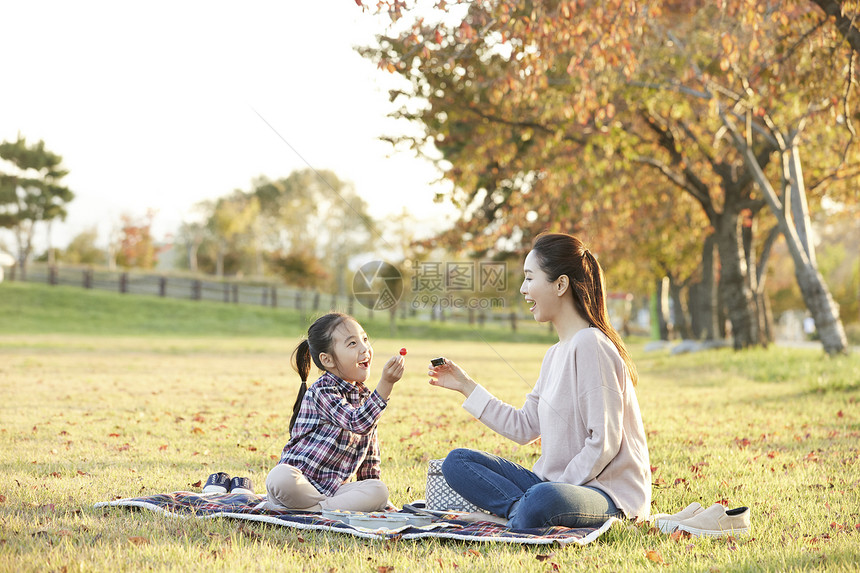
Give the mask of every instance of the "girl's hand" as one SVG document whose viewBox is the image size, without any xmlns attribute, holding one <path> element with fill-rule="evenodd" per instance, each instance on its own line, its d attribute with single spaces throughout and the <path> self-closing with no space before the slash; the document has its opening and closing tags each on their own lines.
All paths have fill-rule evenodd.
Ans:
<svg viewBox="0 0 860 573">
<path fill-rule="evenodd" d="M 457 391 L 468 397 L 477 385 L 475 381 L 471 379 L 461 367 L 449 360 L 445 358 L 445 364 L 435 367 L 431 365 L 428 372 L 430 377 L 429 384 Z"/>
<path fill-rule="evenodd" d="M 405 370 L 405 358 L 400 355 L 396 355 L 387 362 L 383 368 L 380 383 L 383 383 L 392 385 L 401 379 Z"/>
</svg>

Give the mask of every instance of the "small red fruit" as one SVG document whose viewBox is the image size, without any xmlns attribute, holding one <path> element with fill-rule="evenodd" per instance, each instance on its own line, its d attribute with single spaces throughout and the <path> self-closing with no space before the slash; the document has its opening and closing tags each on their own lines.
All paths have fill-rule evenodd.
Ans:
<svg viewBox="0 0 860 573">
<path fill-rule="evenodd" d="M 401 348 L 399 352 L 401 356 L 405 356 L 407 353 L 407 349 L 405 348 Z"/>
</svg>

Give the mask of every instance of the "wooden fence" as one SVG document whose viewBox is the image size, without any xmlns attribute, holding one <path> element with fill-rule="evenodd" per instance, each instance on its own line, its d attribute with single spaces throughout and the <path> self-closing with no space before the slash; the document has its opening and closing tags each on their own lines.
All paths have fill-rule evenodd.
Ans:
<svg viewBox="0 0 860 573">
<path fill-rule="evenodd" d="M 263 281 L 247 281 L 209 277 L 138 272 L 94 268 L 86 266 L 34 264 L 28 265 L 24 276 L 14 266 L 6 273 L 6 279 L 54 285 L 71 286 L 130 294 L 155 296 L 191 300 L 202 300 L 236 304 L 248 304 L 276 308 L 290 308 L 311 314 L 337 310 L 356 316 L 373 318 L 374 314 L 395 318 L 419 317 L 428 320 L 452 321 L 484 326 L 487 322 L 504 323 L 515 332 L 521 324 L 519 314 L 501 305 L 491 308 L 446 308 L 441 305 L 416 305 L 402 299 L 394 309 L 375 310 L 364 307 L 352 296 L 335 295 Z"/>
</svg>

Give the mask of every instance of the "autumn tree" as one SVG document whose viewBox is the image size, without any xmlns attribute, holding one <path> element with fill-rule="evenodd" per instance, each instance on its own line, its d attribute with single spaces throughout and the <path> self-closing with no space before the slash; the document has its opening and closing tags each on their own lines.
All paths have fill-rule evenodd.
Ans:
<svg viewBox="0 0 860 573">
<path fill-rule="evenodd" d="M 150 209 L 144 216 L 138 217 L 128 214 L 123 214 L 120 218 L 120 223 L 118 239 L 118 245 L 115 252 L 115 265 L 126 268 L 133 268 L 150 269 L 154 267 L 157 261 L 157 255 L 156 248 L 152 234 L 152 224 L 156 214 L 155 210 Z"/>
<path fill-rule="evenodd" d="M 69 172 L 62 167 L 62 157 L 46 149 L 44 141 L 40 141 L 33 145 L 28 145 L 25 138 L 20 135 L 15 142 L 3 141 L 0 145 L 0 227 L 9 228 L 14 232 L 18 250 L 18 262 L 22 275 L 26 275 L 26 264 L 33 250 L 33 240 L 36 227 L 41 223 L 49 224 L 56 219 L 64 220 L 67 213 L 66 206 L 74 197 L 74 193 L 60 182 Z"/>
<path fill-rule="evenodd" d="M 665 31 L 665 37 L 682 56 L 688 73 L 692 98 L 709 101 L 712 116 L 719 117 L 721 134 L 743 160 L 743 167 L 755 184 L 756 201 L 766 204 L 794 259 L 797 282 L 828 354 L 847 352 L 847 343 L 837 307 L 817 265 L 810 221 L 809 202 L 822 200 L 856 202 L 856 181 L 860 173 L 860 150 L 852 129 L 842 129 L 839 124 L 853 125 L 854 117 L 838 113 L 849 110 L 839 96 L 857 92 L 850 67 L 855 54 L 825 17 L 807 3 L 783 2 L 779 10 L 770 10 L 758 3 L 737 1 L 718 15 L 728 21 L 707 68 L 701 58 L 695 57 L 688 41 Z M 810 165 L 816 176 L 811 186 L 804 172 Z M 844 79 L 843 89 L 833 89 Z"/>
<path fill-rule="evenodd" d="M 183 221 L 177 233 L 177 247 L 185 250 L 186 254 L 185 258 L 181 259 L 180 266 L 186 266 L 191 271 L 195 273 L 199 271 L 199 252 L 202 244 L 208 237 L 208 230 L 205 224 L 199 221 Z"/>
<path fill-rule="evenodd" d="M 82 231 L 72 238 L 66 248 L 62 251 L 61 258 L 64 262 L 75 264 L 104 264 L 107 257 L 106 252 L 98 246 L 98 229 L 94 226 Z"/>
<path fill-rule="evenodd" d="M 628 123 L 639 120 L 636 108 L 629 109 L 617 88 L 610 92 L 611 78 L 600 69 L 581 75 L 592 60 L 579 61 L 570 54 L 584 46 L 582 37 L 548 56 L 523 47 L 526 40 L 504 42 L 504 34 L 474 32 L 492 22 L 508 19 L 514 33 L 530 33 L 532 21 L 540 32 L 548 29 L 545 19 L 552 15 L 570 17 L 569 6 L 547 15 L 548 8 L 535 6 L 529 13 L 501 10 L 489 16 L 473 5 L 466 19 L 453 30 L 422 23 L 408 35 L 383 38 L 381 50 L 364 52 L 396 70 L 402 67 L 412 89 L 392 93 L 392 98 L 405 102 L 398 115 L 421 122 L 427 131 L 408 143 L 421 152 L 426 141 L 432 141 L 450 167 L 446 175 L 456 183 L 449 199 L 464 208 L 464 216 L 453 230 L 439 238 L 448 245 L 465 240 L 477 253 L 492 250 L 499 241 L 523 248 L 523 243 L 545 228 L 587 234 L 597 242 L 599 249 L 639 261 L 651 256 L 643 245 L 654 243 L 633 239 L 629 229 L 643 229 L 643 222 L 661 221 L 667 225 L 666 182 L 631 173 L 629 163 L 640 153 Z M 693 238 L 700 234 L 678 226 L 690 221 L 678 218 L 677 232 L 657 236 Z M 605 42 L 613 47 L 612 58 L 618 61 L 624 51 L 620 37 Z M 678 257 L 662 258 L 658 269 L 649 265 L 647 271 L 665 273 Z M 619 213 L 619 206 L 627 204 L 636 217 L 633 227 Z M 415 97 L 427 101 L 425 107 L 412 104 Z M 420 48 L 415 49 L 422 38 L 433 38 Z M 673 251 L 691 256 L 688 249 L 678 248 Z M 617 114 L 627 110 L 627 124 Z M 598 18 L 604 8 L 589 13 Z M 579 33 L 592 32 L 579 24 Z M 600 99 L 596 99 L 598 86 L 603 86 Z M 664 201 L 652 200 L 656 192 Z M 688 266 L 688 261 L 678 261 L 679 266 Z M 671 271 L 676 278 L 684 273 Z M 671 240 L 663 243 L 671 250 Z"/>
<path fill-rule="evenodd" d="M 254 241 L 254 223 L 260 211 L 260 204 L 257 198 L 240 190 L 235 190 L 232 194 L 217 200 L 208 223 L 217 246 L 215 274 L 220 277 L 224 275 L 224 257 L 231 247 L 235 250 L 236 241 L 241 237 L 250 237 L 250 241 Z"/>
<path fill-rule="evenodd" d="M 276 180 L 261 177 L 254 182 L 253 194 L 260 203 L 261 244 L 268 253 L 273 266 L 284 276 L 291 276 L 296 261 L 315 259 L 322 263 L 308 267 L 308 280 L 318 285 L 324 277 L 330 277 L 330 289 L 340 294 L 348 294 L 347 277 L 350 259 L 371 249 L 378 236 L 375 221 L 369 216 L 367 203 L 355 192 L 354 187 L 329 170 L 315 170 L 310 168 L 295 171 L 285 178 Z"/>
<path fill-rule="evenodd" d="M 261 176 L 252 180 L 249 190 L 236 190 L 225 196 L 197 204 L 194 218 L 184 223 L 180 229 L 178 244 L 189 253 L 182 263 L 192 270 L 200 270 L 217 274 L 247 272 L 257 275 L 274 274 L 297 286 L 328 290 L 344 294 L 348 292 L 346 278 L 351 258 L 371 249 L 377 234 L 374 221 L 369 215 L 367 205 L 357 194 L 350 183 L 340 180 L 332 171 L 306 169 L 295 171 L 285 178 L 275 179 Z"/>
<path fill-rule="evenodd" d="M 529 236 L 530 230 L 521 215 L 535 213 L 531 227 L 584 211 L 583 206 L 612 198 L 639 204 L 652 190 L 612 185 L 618 171 L 639 174 L 645 166 L 700 204 L 706 222 L 701 267 L 707 272 L 710 244 L 719 251 L 719 292 L 730 317 L 736 348 L 763 342 L 760 270 L 777 231 L 790 234 L 777 206 L 762 189 L 768 176 L 802 182 L 788 145 L 779 142 L 791 133 L 824 140 L 828 147 L 842 146 L 841 163 L 828 163 L 828 152 L 812 154 L 821 192 L 838 198 L 856 162 L 856 146 L 828 136 L 828 113 L 834 112 L 834 74 L 846 57 L 827 35 L 826 25 L 809 18 L 793 28 L 786 21 L 809 12 L 789 1 L 768 6 L 744 1 L 716 4 L 696 2 L 603 3 L 510 1 L 502 2 L 448 3 L 447 15 L 459 15 L 436 21 L 418 18 L 402 32 L 380 39 L 380 48 L 364 52 L 410 81 L 411 89 L 392 95 L 409 99 L 397 114 L 424 124 L 424 134 L 405 142 L 421 152 L 430 141 L 450 166 L 446 174 L 456 184 L 452 200 L 464 207 L 464 217 L 456 230 L 480 251 L 505 236 Z M 836 335 L 824 344 L 828 352 L 841 352 L 838 320 L 813 294 L 827 288 L 811 271 L 797 274 L 811 277 L 807 303 L 825 326 L 833 322 Z M 383 3 L 395 19 L 405 13 L 406 2 Z M 821 104 L 821 86 L 830 90 L 830 104 Z M 806 49 L 810 38 L 824 46 L 820 51 Z M 764 241 L 753 235 L 762 220 Z M 636 244 L 630 252 L 647 257 Z M 734 129 L 740 121 L 747 130 Z"/>
</svg>

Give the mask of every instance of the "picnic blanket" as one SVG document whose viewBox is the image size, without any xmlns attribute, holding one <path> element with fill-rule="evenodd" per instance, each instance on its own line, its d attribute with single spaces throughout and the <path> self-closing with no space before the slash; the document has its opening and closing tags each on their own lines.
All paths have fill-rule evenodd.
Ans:
<svg viewBox="0 0 860 573">
<path fill-rule="evenodd" d="M 318 513 L 285 510 L 277 511 L 256 508 L 265 496 L 240 494 L 203 494 L 184 491 L 96 503 L 95 508 L 128 507 L 141 508 L 180 518 L 227 518 L 261 522 L 303 530 L 329 531 L 369 539 L 407 539 L 444 538 L 465 541 L 515 543 L 542 545 L 556 543 L 562 545 L 574 544 L 584 545 L 595 540 L 619 520 L 612 517 L 599 528 L 575 528 L 558 527 L 513 530 L 501 525 L 489 522 L 469 522 L 443 519 L 426 526 L 410 526 L 389 530 L 371 530 L 324 518 Z"/>
</svg>

